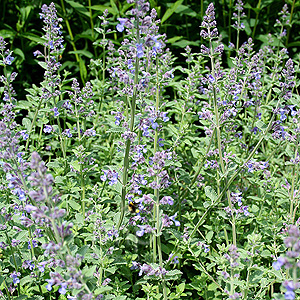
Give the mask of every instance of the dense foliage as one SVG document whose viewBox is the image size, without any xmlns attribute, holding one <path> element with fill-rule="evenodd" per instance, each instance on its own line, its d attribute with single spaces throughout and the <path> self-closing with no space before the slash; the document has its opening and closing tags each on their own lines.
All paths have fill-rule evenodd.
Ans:
<svg viewBox="0 0 300 300">
<path fill-rule="evenodd" d="M 298 14 L 296 2 L 285 4 L 278 10 L 278 18 L 271 18 L 280 2 L 260 2 L 255 9 L 253 3 L 232 2 L 190 4 L 180 0 L 173 3 L 138 0 L 123 2 L 112 1 L 104 5 L 64 0 L 57 4 L 51 3 L 3 1 L 0 46 L 1 83 L 0 124 L 0 296 L 9 299 L 300 299 L 300 231 L 298 166 L 300 161 L 298 150 L 300 129 L 298 36 L 293 21 Z M 17 24 L 13 23 L 12 12 L 19 11 Z M 39 8 L 40 19 L 35 18 Z"/>
</svg>

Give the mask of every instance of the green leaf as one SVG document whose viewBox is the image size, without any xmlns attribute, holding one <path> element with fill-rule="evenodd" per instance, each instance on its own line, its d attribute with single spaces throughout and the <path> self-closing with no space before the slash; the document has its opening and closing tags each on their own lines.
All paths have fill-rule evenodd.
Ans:
<svg viewBox="0 0 300 300">
<path fill-rule="evenodd" d="M 16 103 L 16 108 L 21 109 L 29 109 L 31 107 L 32 103 L 28 101 L 21 100 Z"/>
<path fill-rule="evenodd" d="M 87 77 L 87 71 L 84 60 L 82 59 L 80 59 L 79 65 L 80 71 L 80 75 L 83 82 L 85 82 Z"/>
<path fill-rule="evenodd" d="M 89 58 L 92 58 L 93 56 L 94 55 L 90 52 L 85 50 L 79 50 L 75 51 L 70 51 L 67 53 L 72 54 L 77 54 L 85 56 Z"/>
<path fill-rule="evenodd" d="M 163 16 L 161 20 L 161 24 L 162 24 L 170 17 L 171 17 L 176 10 L 178 6 L 182 4 L 183 0 L 179 0 L 177 1 L 168 9 L 167 10 Z"/>
<path fill-rule="evenodd" d="M 167 43 L 171 43 L 172 44 L 181 39 L 183 36 L 177 36 L 173 37 L 167 40 Z"/>
<path fill-rule="evenodd" d="M 46 70 L 47 68 L 47 63 L 43 61 L 39 61 L 37 62 L 38 64 L 39 65 L 44 69 Z"/>
<path fill-rule="evenodd" d="M 89 18 L 90 18 L 90 15 L 87 9 L 81 4 L 77 2 L 75 2 L 71 0 L 66 0 L 67 3 L 73 8 L 74 8 L 74 10 L 80 14 L 81 14 Z"/>
<path fill-rule="evenodd" d="M 110 128 L 110 129 L 105 132 L 107 133 L 111 133 L 109 132 L 116 133 L 121 133 L 125 132 L 125 128 L 123 127 L 112 127 L 114 128 Z"/>
<path fill-rule="evenodd" d="M 267 125 L 263 122 L 259 120 L 259 122 L 258 120 L 255 124 L 260 130 L 264 131 L 267 127 Z"/>
<path fill-rule="evenodd" d="M 27 118 L 23 118 L 22 121 L 22 123 L 25 127 L 28 133 L 30 131 L 31 125 L 31 121 Z"/>
<path fill-rule="evenodd" d="M 39 36 L 35 34 L 27 32 L 23 33 L 21 33 L 20 36 L 24 38 L 28 39 L 35 42 L 39 44 L 44 44 L 45 40 Z"/>
<path fill-rule="evenodd" d="M 81 208 L 81 206 L 73 200 L 68 200 L 67 202 L 69 206 L 73 208 L 74 210 L 79 211 Z"/>
<path fill-rule="evenodd" d="M 179 5 L 176 10 L 175 13 L 187 15 L 191 17 L 196 17 L 197 15 L 197 13 L 193 10 L 188 7 L 189 6 L 183 5 Z"/>
<path fill-rule="evenodd" d="M 174 45 L 172 46 L 178 46 L 176 47 L 184 48 L 188 45 L 194 46 L 198 46 L 199 44 L 199 42 L 194 42 L 187 40 L 181 40 L 172 44 Z"/>
<path fill-rule="evenodd" d="M 24 53 L 21 49 L 17 48 L 14 49 L 14 54 L 18 55 L 21 59 L 21 61 L 24 61 L 25 59 L 25 57 Z"/>
<path fill-rule="evenodd" d="M 14 269 L 17 266 L 18 269 L 22 264 L 22 261 L 19 256 L 18 254 L 14 254 L 9 257 L 9 261 L 12 267 L 14 267 Z M 16 266 L 14 265 L 16 264 Z"/>
<path fill-rule="evenodd" d="M 180 294 L 182 294 L 185 288 L 185 283 L 182 283 L 176 287 L 176 292 Z"/>
<path fill-rule="evenodd" d="M 212 187 L 210 186 L 206 186 L 205 189 L 205 195 L 211 200 L 212 200 L 213 203 L 218 197 L 216 193 Z"/>
<path fill-rule="evenodd" d="M 82 272 L 85 277 L 90 277 L 95 273 L 97 266 L 95 265 L 89 268 L 84 269 L 83 272 Z"/>
<path fill-rule="evenodd" d="M 111 7 L 113 8 L 116 13 L 119 13 L 119 10 L 117 6 L 116 5 L 114 0 L 110 0 Z"/>
</svg>

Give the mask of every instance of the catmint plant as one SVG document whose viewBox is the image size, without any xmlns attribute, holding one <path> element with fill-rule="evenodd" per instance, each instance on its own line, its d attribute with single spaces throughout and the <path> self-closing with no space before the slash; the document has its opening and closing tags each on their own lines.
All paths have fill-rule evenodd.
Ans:
<svg viewBox="0 0 300 300">
<path fill-rule="evenodd" d="M 197 41 L 182 39 L 183 32 L 172 36 L 182 23 L 169 25 L 178 17 L 186 16 L 186 29 L 194 28 L 197 4 L 176 2 L 158 4 L 143 0 L 129 1 L 100 5 L 90 2 L 62 1 L 60 5 L 42 4 L 40 16 L 44 34 L 42 38 L 26 34 L 25 27 L 33 24 L 23 16 L 33 16 L 20 3 L 20 15 L 23 19 L 17 23 L 18 34 L 10 45 L 0 36 L 1 93 L 0 112 L 0 296 L 11 300 L 16 298 L 77 299 L 297 299 L 299 284 L 298 276 L 299 204 L 298 148 L 299 136 L 298 80 L 299 64 L 293 57 L 297 43 L 285 47 L 296 10 L 293 2 L 290 15 L 288 5 L 284 5 L 275 23 L 260 14 L 271 5 L 259 3 L 255 9 L 239 0 L 229 4 L 228 15 L 225 9 L 228 3 L 201 3 L 202 16 Z M 39 82 L 25 83 L 25 99 L 14 91 L 19 77 L 14 69 L 22 70 L 23 47 L 29 40 L 34 52 L 31 66 L 41 73 Z M 64 18 L 72 51 L 64 40 L 61 13 Z M 267 28 L 266 19 L 273 33 L 257 36 Z M 14 52 L 19 35 L 24 40 Z M 224 27 L 216 22 L 226 16 Z M 90 70 L 86 72 L 83 57 L 89 66 Z M 69 60 L 75 55 L 76 64 Z"/>
</svg>

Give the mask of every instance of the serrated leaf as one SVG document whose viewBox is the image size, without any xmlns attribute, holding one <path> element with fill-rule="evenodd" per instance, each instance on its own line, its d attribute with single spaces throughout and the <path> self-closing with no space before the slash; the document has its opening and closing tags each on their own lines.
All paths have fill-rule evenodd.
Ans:
<svg viewBox="0 0 300 300">
<path fill-rule="evenodd" d="M 218 198 L 217 194 L 211 186 L 206 186 L 205 189 L 205 195 L 213 202 Z"/>
<path fill-rule="evenodd" d="M 31 125 L 31 121 L 27 118 L 23 118 L 22 121 L 22 125 L 24 125 L 28 133 L 30 131 Z"/>
</svg>

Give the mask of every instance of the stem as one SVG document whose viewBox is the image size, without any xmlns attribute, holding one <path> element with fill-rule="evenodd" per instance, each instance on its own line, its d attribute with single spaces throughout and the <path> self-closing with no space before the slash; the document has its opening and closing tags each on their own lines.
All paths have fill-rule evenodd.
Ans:
<svg viewBox="0 0 300 300">
<path fill-rule="evenodd" d="M 254 39 L 255 35 L 256 29 L 258 22 L 259 11 L 261 3 L 261 0 L 259 0 L 258 4 L 257 5 L 258 12 L 256 12 L 256 16 L 254 28 L 252 34 L 252 39 Z"/>
<path fill-rule="evenodd" d="M 159 258 L 159 264 L 162 269 L 163 265 L 160 234 L 161 232 L 160 228 L 161 224 L 160 220 L 159 199 L 159 189 L 157 188 L 155 189 L 154 190 L 154 196 L 156 200 L 156 205 L 154 206 L 153 217 L 154 224 L 156 224 L 156 231 L 153 235 L 153 263 L 157 262 L 156 261 L 156 247 L 157 245 L 157 249 Z M 159 75 L 158 64 L 158 59 L 156 56 L 156 107 L 156 111 L 157 113 L 159 109 L 160 91 Z M 155 130 L 154 143 L 154 156 L 157 151 L 158 137 L 158 129 Z M 165 281 L 166 280 L 162 279 L 162 283 L 164 299 L 165 300 L 167 299 L 167 294 Z M 158 187 L 159 185 L 159 178 L 156 174 L 155 176 L 155 180 L 157 184 Z"/>
<path fill-rule="evenodd" d="M 123 170 L 123 180 L 122 184 L 121 201 L 120 211 L 121 213 L 119 221 L 117 226 L 117 230 L 119 230 L 123 222 L 124 217 L 125 213 L 126 188 L 126 187 L 128 179 L 128 174 L 127 174 L 129 166 L 129 156 L 131 141 L 130 139 L 127 139 L 124 159 Z M 134 127 L 135 115 L 136 104 L 137 94 L 137 87 L 139 80 L 139 59 L 136 55 L 135 64 L 135 75 L 134 80 L 133 95 L 131 105 L 131 113 L 130 128 L 130 132 L 133 132 Z M 140 39 L 139 24 L 139 18 L 137 15 L 136 18 L 137 41 L 139 43 Z"/>
<path fill-rule="evenodd" d="M 41 97 L 37 108 L 35 112 L 34 117 L 32 121 L 30 129 L 28 133 L 29 136 L 28 137 L 27 142 L 26 140 L 25 152 L 27 152 L 29 144 L 30 138 L 31 133 L 35 125 L 37 117 L 37 115 L 40 109 L 43 99 Z"/>
<path fill-rule="evenodd" d="M 221 165 L 222 174 L 225 174 L 226 172 L 223 155 L 222 153 L 221 138 L 220 124 L 218 108 L 216 90 L 215 84 L 213 84 L 213 99 L 214 109 L 216 121 L 216 125 L 215 125 L 217 141 L 219 156 L 220 165 Z M 210 54 L 212 73 L 213 78 L 214 77 L 215 81 L 217 81 L 214 69 L 214 59 L 213 48 L 212 43 L 210 38 Z M 235 217 L 233 213 L 231 214 L 232 218 L 231 224 L 232 226 L 232 231 L 233 245 L 237 246 L 236 245 L 236 234 Z M 227 193 L 228 204 L 230 209 L 232 213 L 233 207 L 229 190 L 225 192 Z M 226 183 L 227 181 L 227 176 L 226 174 L 225 181 Z M 208 29 L 208 32 L 210 36 L 210 29 Z"/>
</svg>

